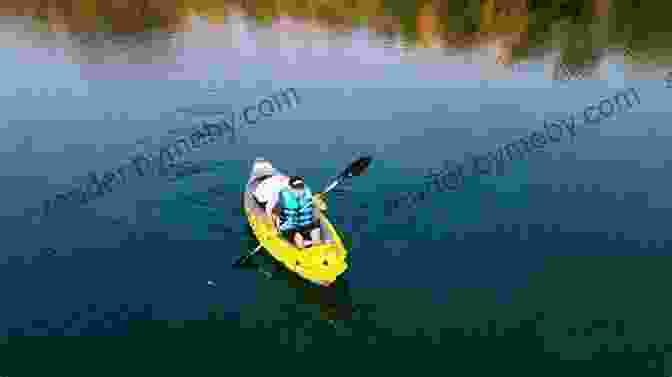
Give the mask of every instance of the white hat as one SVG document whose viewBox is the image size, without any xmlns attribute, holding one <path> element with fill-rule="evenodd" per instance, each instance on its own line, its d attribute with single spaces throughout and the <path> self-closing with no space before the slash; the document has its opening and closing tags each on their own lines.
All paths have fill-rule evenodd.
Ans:
<svg viewBox="0 0 672 377">
<path fill-rule="evenodd" d="M 257 176 L 268 175 L 272 175 L 276 174 L 275 168 L 272 166 L 271 162 L 261 157 L 257 157 L 256 159 L 255 157 L 254 168 L 255 172 Z"/>
</svg>

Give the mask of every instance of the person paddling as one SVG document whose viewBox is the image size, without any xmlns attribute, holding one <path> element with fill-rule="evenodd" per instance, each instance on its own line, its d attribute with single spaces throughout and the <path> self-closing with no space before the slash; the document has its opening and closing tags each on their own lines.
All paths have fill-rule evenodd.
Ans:
<svg viewBox="0 0 672 377">
<path fill-rule="evenodd" d="M 258 205 L 266 210 L 266 214 L 273 219 L 273 210 L 276 206 L 279 200 L 280 191 L 287 188 L 289 183 L 289 177 L 277 173 L 273 166 L 269 161 L 259 158 L 257 158 L 255 162 L 258 169 L 262 174 L 257 179 L 257 186 L 254 195 Z"/>
<path fill-rule="evenodd" d="M 303 248 L 304 244 L 304 239 L 309 238 L 314 245 L 320 243 L 320 231 L 319 218 L 316 214 L 313 201 L 313 195 L 310 189 L 304 182 L 303 178 L 299 176 L 294 176 L 289 179 L 288 186 L 280 191 L 279 210 L 280 223 L 279 230 L 284 237 L 293 242 L 299 248 Z"/>
</svg>

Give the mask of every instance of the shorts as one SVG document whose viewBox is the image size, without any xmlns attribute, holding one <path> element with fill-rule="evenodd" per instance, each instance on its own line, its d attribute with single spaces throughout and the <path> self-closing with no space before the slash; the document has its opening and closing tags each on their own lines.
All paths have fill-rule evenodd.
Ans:
<svg viewBox="0 0 672 377">
<path fill-rule="evenodd" d="M 300 233 L 304 239 L 312 240 L 310 233 L 313 229 L 319 228 L 319 222 L 314 222 L 305 226 L 284 231 L 280 233 L 289 240 L 293 242 L 296 233 Z"/>
</svg>

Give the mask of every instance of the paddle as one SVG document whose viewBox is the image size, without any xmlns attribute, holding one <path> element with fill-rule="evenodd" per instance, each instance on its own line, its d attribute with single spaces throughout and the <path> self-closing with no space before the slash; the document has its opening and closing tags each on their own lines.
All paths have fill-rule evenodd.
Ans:
<svg viewBox="0 0 672 377">
<path fill-rule="evenodd" d="M 372 156 L 366 156 L 358 159 L 350 164 L 342 173 L 338 175 L 335 179 L 320 195 L 325 195 L 333 189 L 338 185 L 351 178 L 355 176 L 359 176 L 366 172 L 367 169 L 372 160 Z"/>
<path fill-rule="evenodd" d="M 257 252 L 261 249 L 262 245 L 260 244 L 251 252 L 240 257 L 233 263 L 233 267 L 242 265 L 244 261 L 245 261 L 251 256 Z"/>
</svg>

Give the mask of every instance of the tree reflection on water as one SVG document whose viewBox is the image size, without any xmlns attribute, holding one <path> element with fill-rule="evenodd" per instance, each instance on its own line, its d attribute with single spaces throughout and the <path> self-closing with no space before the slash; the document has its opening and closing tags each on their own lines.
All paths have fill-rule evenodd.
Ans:
<svg viewBox="0 0 672 377">
<path fill-rule="evenodd" d="M 351 32 L 363 26 L 373 33 L 395 41 L 399 35 L 404 44 L 417 48 L 467 49 L 490 47 L 496 51 L 497 62 L 509 66 L 558 48 L 562 51 L 555 70 L 556 79 L 589 76 L 602 59 L 606 49 L 617 48 L 625 52 L 629 59 L 651 61 L 667 60 L 669 29 L 665 9 L 672 7 L 668 2 L 645 6 L 607 0 L 578 1 L 524 0 L 482 0 L 478 2 L 463 0 L 438 1 L 372 0 L 287 1 L 283 0 L 226 0 L 222 1 L 200 0 L 125 0 L 121 3 L 98 0 L 76 0 L 46 7 L 38 0 L 15 1 L 7 0 L 0 11 L 0 15 L 33 17 L 37 24 L 47 25 L 50 31 L 76 34 L 105 33 L 108 37 L 152 31 L 171 33 L 191 30 L 193 17 L 199 17 L 211 24 L 224 24 L 233 16 L 242 16 L 248 24 L 287 28 L 287 18 L 306 31 L 319 30 Z"/>
</svg>

